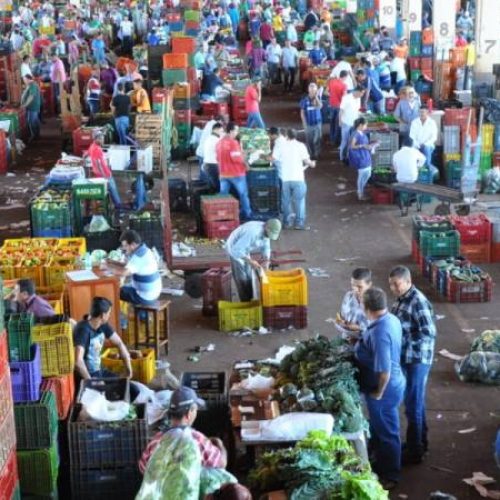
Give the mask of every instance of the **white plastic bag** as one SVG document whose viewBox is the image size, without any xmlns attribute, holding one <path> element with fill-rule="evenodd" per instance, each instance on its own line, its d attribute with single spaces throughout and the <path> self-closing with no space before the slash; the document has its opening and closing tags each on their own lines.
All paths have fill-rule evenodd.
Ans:
<svg viewBox="0 0 500 500">
<path fill-rule="evenodd" d="M 331 414 L 306 412 L 293 412 L 278 417 L 272 420 L 262 422 L 260 428 L 261 438 L 265 440 L 293 441 L 304 439 L 309 431 L 314 430 L 324 430 L 329 437 L 333 431 L 334 419 Z"/>
<path fill-rule="evenodd" d="M 247 378 L 241 381 L 240 386 L 244 389 L 252 391 L 253 390 L 269 390 L 273 388 L 276 380 L 272 377 L 266 377 L 259 374 L 253 375 L 250 374 Z"/>
<path fill-rule="evenodd" d="M 82 409 L 82 416 L 87 416 L 92 420 L 104 422 L 112 422 L 125 419 L 129 413 L 130 407 L 129 403 L 122 401 L 108 401 L 103 393 L 92 389 L 86 388 L 81 397 Z"/>
</svg>

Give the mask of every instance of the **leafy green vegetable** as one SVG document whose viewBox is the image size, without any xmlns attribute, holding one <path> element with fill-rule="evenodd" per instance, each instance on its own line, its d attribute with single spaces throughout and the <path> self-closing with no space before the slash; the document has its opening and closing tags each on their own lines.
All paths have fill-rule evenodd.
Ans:
<svg viewBox="0 0 500 500">
<path fill-rule="evenodd" d="M 474 340 L 471 346 L 471 352 L 476 351 L 491 352 L 500 353 L 500 330 L 486 330 L 479 336 Z"/>
</svg>

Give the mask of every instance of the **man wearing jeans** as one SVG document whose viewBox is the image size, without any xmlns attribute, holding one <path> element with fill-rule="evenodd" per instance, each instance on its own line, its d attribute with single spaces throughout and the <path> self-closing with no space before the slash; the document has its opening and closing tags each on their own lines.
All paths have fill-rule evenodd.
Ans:
<svg viewBox="0 0 500 500">
<path fill-rule="evenodd" d="M 259 105 L 261 101 L 261 77 L 254 77 L 252 80 L 252 84 L 247 87 L 245 93 L 245 107 L 248 115 L 247 124 L 247 128 L 265 128 L 265 124 L 260 113 Z"/>
<path fill-rule="evenodd" d="M 281 198 L 284 228 L 291 229 L 292 207 L 295 214 L 295 219 L 294 228 L 297 230 L 306 230 L 310 228 L 305 225 L 306 211 L 306 200 L 307 186 L 305 180 L 304 171 L 309 167 L 315 167 L 315 162 L 310 160 L 309 154 L 305 145 L 297 140 L 297 134 L 295 130 L 289 129 L 287 132 L 287 139 L 285 144 L 277 153 L 277 160 L 282 167 L 280 171 L 280 176 L 282 183 L 282 193 Z"/>
<path fill-rule="evenodd" d="M 269 75 L 271 84 L 279 83 L 279 66 L 281 58 L 282 52 L 281 46 L 277 43 L 276 38 L 272 38 L 271 43 L 267 46 L 266 50 L 268 67 L 269 71 Z"/>
<path fill-rule="evenodd" d="M 297 72 L 298 60 L 298 52 L 296 48 L 290 44 L 291 42 L 288 38 L 285 42 L 285 46 L 282 50 L 281 60 L 281 64 L 283 69 L 284 77 L 284 90 L 290 92 L 292 91 L 294 85 L 296 72 Z"/>
<path fill-rule="evenodd" d="M 419 117 L 412 121 L 410 127 L 410 137 L 413 141 L 414 147 L 420 150 L 426 156 L 426 164 L 431 171 L 434 179 L 439 178 L 439 170 L 432 163 L 432 156 L 438 136 L 438 130 L 436 122 L 431 118 L 429 116 L 429 110 L 425 107 L 421 107 L 419 113 Z"/>
<path fill-rule="evenodd" d="M 130 123 L 129 112 L 130 114 L 131 101 L 129 96 L 125 92 L 125 84 L 121 82 L 117 86 L 118 94 L 112 98 L 111 109 L 114 115 L 115 126 L 119 137 L 119 145 L 127 145 L 127 136 Z"/>
<path fill-rule="evenodd" d="M 403 266 L 397 266 L 390 271 L 389 278 L 389 283 L 391 290 L 396 297 L 396 301 L 392 307 L 391 312 L 400 319 L 403 332 L 403 340 L 401 354 L 401 364 L 407 383 L 404 400 L 407 423 L 406 445 L 403 450 L 403 464 L 416 464 L 421 463 L 428 446 L 425 400 L 427 382 L 433 359 L 436 331 L 432 306 L 425 296 L 412 283 L 410 270 Z"/>
<path fill-rule="evenodd" d="M 226 126 L 226 135 L 217 142 L 216 149 L 216 157 L 219 168 L 220 184 L 220 194 L 229 194 L 231 186 L 236 190 L 240 203 L 240 217 L 243 221 L 251 219 L 252 214 L 250 205 L 246 175 L 247 169 L 240 144 L 236 139 L 240 128 L 235 124 L 231 122 Z"/>
<path fill-rule="evenodd" d="M 339 111 L 339 120 L 341 131 L 340 160 L 343 161 L 347 161 L 347 155 L 350 133 L 354 123 L 359 117 L 362 96 L 364 91 L 360 88 L 357 88 L 352 91 L 345 94 L 342 98 Z"/>
<path fill-rule="evenodd" d="M 42 100 L 39 86 L 34 81 L 30 73 L 23 77 L 23 80 L 26 86 L 21 98 L 21 107 L 26 110 L 26 114 L 29 132 L 30 132 L 30 141 L 38 138 L 40 134 L 40 112 Z"/>
<path fill-rule="evenodd" d="M 322 104 L 317 85 L 314 83 L 310 83 L 308 89 L 308 95 L 303 98 L 300 102 L 301 111 L 300 112 L 301 120 L 306 133 L 306 141 L 310 156 L 314 160 L 318 159 L 320 154 L 322 134 L 322 118 L 321 114 Z"/>
<path fill-rule="evenodd" d="M 340 125 L 339 121 L 340 105 L 343 97 L 347 91 L 347 84 L 348 72 L 343 69 L 340 73 L 338 78 L 331 78 L 328 83 L 329 95 L 329 100 L 331 112 L 330 135 L 330 141 L 334 147 L 338 145 L 340 134 Z"/>
</svg>

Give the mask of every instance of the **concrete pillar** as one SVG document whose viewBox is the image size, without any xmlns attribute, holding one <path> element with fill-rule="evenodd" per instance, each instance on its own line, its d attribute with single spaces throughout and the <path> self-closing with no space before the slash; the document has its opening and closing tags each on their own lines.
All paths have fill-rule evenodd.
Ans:
<svg viewBox="0 0 500 500">
<path fill-rule="evenodd" d="M 494 64 L 500 64 L 500 0 L 476 0 L 476 17 L 475 21 L 476 45 L 476 63 L 474 68 L 475 72 L 475 83 L 493 83 L 494 77 L 492 69 Z"/>
</svg>

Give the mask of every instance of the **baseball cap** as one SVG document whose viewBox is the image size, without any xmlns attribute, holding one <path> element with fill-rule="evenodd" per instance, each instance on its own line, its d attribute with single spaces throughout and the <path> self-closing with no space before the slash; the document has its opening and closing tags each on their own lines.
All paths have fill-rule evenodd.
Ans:
<svg viewBox="0 0 500 500">
<path fill-rule="evenodd" d="M 170 410 L 177 410 L 184 409 L 194 404 L 201 408 L 205 408 L 205 401 L 197 396 L 196 392 L 192 389 L 185 386 L 181 386 L 173 392 L 170 402 Z"/>
<path fill-rule="evenodd" d="M 266 222 L 265 227 L 269 239 L 274 241 L 278 239 L 281 232 L 282 226 L 281 222 L 277 219 L 270 219 Z"/>
</svg>

